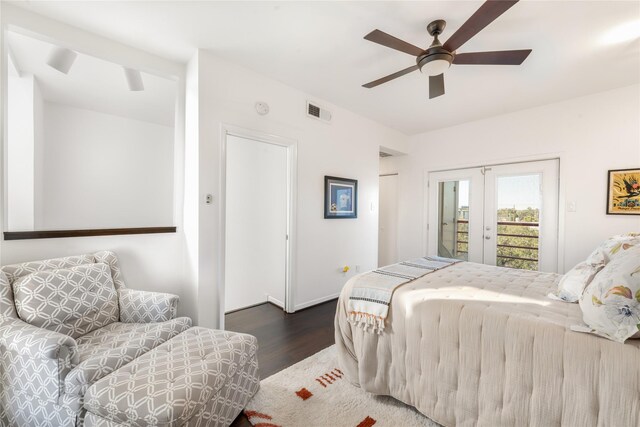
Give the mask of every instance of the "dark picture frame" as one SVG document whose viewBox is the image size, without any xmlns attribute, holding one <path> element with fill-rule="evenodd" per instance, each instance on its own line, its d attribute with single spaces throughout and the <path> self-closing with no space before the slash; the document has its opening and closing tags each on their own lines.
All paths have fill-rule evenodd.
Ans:
<svg viewBox="0 0 640 427">
<path fill-rule="evenodd" d="M 324 176 L 324 219 L 352 218 L 357 218 L 358 192 L 358 180 L 329 176 Z"/>
<path fill-rule="evenodd" d="M 640 167 L 636 168 L 609 170 L 608 173 L 606 215 L 640 215 Z"/>
</svg>

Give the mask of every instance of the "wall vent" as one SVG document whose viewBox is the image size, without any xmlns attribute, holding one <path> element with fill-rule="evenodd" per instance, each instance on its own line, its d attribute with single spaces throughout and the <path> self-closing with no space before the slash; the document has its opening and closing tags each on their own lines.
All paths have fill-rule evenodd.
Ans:
<svg viewBox="0 0 640 427">
<path fill-rule="evenodd" d="M 330 122 L 332 118 L 331 112 L 321 107 L 314 103 L 307 101 L 307 107 L 306 112 L 307 116 L 312 118 L 326 122 Z"/>
</svg>

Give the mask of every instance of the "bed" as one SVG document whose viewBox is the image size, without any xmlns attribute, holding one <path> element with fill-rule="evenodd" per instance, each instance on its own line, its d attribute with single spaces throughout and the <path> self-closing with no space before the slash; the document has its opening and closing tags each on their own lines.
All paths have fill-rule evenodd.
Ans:
<svg viewBox="0 0 640 427">
<path fill-rule="evenodd" d="M 415 407 L 426 416 L 445 426 L 640 426 L 640 339 L 621 344 L 592 335 L 570 331 L 570 326 L 583 323 L 579 305 L 549 299 L 545 296 L 556 288 L 560 275 L 527 271 L 463 262 L 436 271 L 399 287 L 394 292 L 384 331 L 378 335 L 348 322 L 348 299 L 354 280 L 347 282 L 339 298 L 335 322 L 335 332 L 339 361 L 349 381 L 367 391 L 379 395 L 388 395 Z"/>
</svg>

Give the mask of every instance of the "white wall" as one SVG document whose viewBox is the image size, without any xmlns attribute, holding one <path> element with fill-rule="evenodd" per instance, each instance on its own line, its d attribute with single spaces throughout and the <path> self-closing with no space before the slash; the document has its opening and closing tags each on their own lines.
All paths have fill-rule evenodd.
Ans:
<svg viewBox="0 0 640 427">
<path fill-rule="evenodd" d="M 174 180 L 175 196 L 173 209 L 178 232 L 170 234 L 95 237 L 13 241 L 1 240 L 0 245 L 0 264 L 5 264 L 113 249 L 118 255 L 125 282 L 129 288 L 175 293 L 180 296 L 179 314 L 193 317 L 197 321 L 196 293 L 197 279 L 189 262 L 183 225 L 184 159 L 184 103 L 180 101 L 176 113 L 176 137 L 174 165 Z M 0 1 L 2 27 L 12 24 L 47 36 L 59 41 L 61 45 L 133 68 L 181 79 L 179 86 L 183 84 L 184 66 L 150 54 L 25 11 Z M 7 139 L 7 101 L 5 84 L 0 85 L 0 97 L 2 101 L 0 128 L 5 143 Z M 6 58 L 4 34 L 0 31 L 0 69 L 6 78 Z M 6 231 L 6 183 L 3 187 L 1 231 Z M 7 159 L 3 151 L 2 156 L 3 173 L 1 178 L 6 179 Z"/>
<path fill-rule="evenodd" d="M 166 126 L 59 104 L 45 102 L 44 121 L 44 191 L 42 227 L 47 230 L 66 229 L 170 226 L 174 225 L 173 213 L 173 160 L 174 128 Z M 9 204 L 9 214 L 13 214 L 13 206 Z"/>
<path fill-rule="evenodd" d="M 406 136 L 369 120 L 244 68 L 219 59 L 206 51 L 199 51 L 198 56 L 190 65 L 197 63 L 199 94 L 199 119 L 198 132 L 200 198 L 199 287 L 198 300 L 205 325 L 220 320 L 220 313 L 210 312 L 211 304 L 217 301 L 220 281 L 214 260 L 220 261 L 220 207 L 204 206 L 203 201 L 206 193 L 212 193 L 217 201 L 221 193 L 221 127 L 225 124 L 292 139 L 298 140 L 297 251 L 294 255 L 297 268 L 293 281 L 295 305 L 298 309 L 336 296 L 349 276 L 355 273 L 355 267 L 347 277 L 340 272 L 343 265 L 360 266 L 361 270 L 375 268 L 377 261 L 378 150 L 381 145 L 401 151 L 406 151 Z M 324 174 L 359 179 L 359 219 L 323 220 L 323 180 Z M 305 117 L 306 99 L 315 100 L 332 111 L 333 119 L 330 125 Z M 268 102 L 272 111 L 266 116 L 259 116 L 254 109 L 256 101 Z M 210 308 L 206 314 L 204 307 Z"/>
<path fill-rule="evenodd" d="M 8 107 L 7 116 L 9 125 L 7 129 L 7 155 L 13 159 L 8 165 L 7 174 L 7 199 L 12 208 L 7 220 L 10 229 L 19 231 L 26 230 L 33 230 L 35 222 L 34 190 L 35 164 L 35 107 L 37 92 L 37 84 L 33 75 L 16 76 L 12 75 L 8 77 Z"/>
<path fill-rule="evenodd" d="M 225 312 L 257 304 L 268 300 L 284 308 L 286 276 L 287 190 L 288 161 L 286 147 L 228 135 L 226 141 L 226 240 L 225 267 Z"/>
<path fill-rule="evenodd" d="M 392 174 L 387 175 L 381 175 L 379 181 L 379 223 L 378 246 L 378 266 L 384 266 L 398 262 L 398 237 L 397 233 L 398 227 L 398 175 Z"/>
<path fill-rule="evenodd" d="M 298 198 L 297 251 L 294 255 L 298 267 L 294 277 L 294 301 L 297 309 L 335 296 L 348 277 L 339 272 L 344 265 L 360 265 L 363 270 L 375 267 L 377 256 L 377 238 L 378 150 L 380 145 L 406 152 L 406 136 L 369 120 L 248 70 L 219 60 L 205 52 L 198 52 L 186 67 L 14 7 L 2 2 L 2 25 L 13 24 L 50 37 L 62 46 L 141 70 L 184 78 L 184 102 L 177 113 L 174 170 L 174 218 L 179 232 L 172 234 L 5 241 L 0 242 L 0 263 L 4 264 L 90 252 L 106 249 L 115 251 L 119 257 L 125 282 L 131 288 L 177 293 L 181 298 L 179 313 L 192 317 L 197 324 L 212 327 L 220 326 L 221 314 L 217 307 L 224 296 L 219 287 L 221 272 L 220 230 L 221 212 L 221 128 L 223 123 L 298 140 Z M 324 220 L 322 207 L 324 174 L 355 178 L 360 181 L 359 218 L 354 220 Z M 333 111 L 334 120 L 330 126 L 304 116 L 306 99 L 313 99 Z M 269 102 L 272 112 L 267 116 L 258 116 L 253 107 L 257 100 Z M 2 132 L 6 142 L 6 96 L 2 96 Z M 214 205 L 205 205 L 204 198 L 207 193 L 214 194 Z M 7 206 L 3 199 L 3 232 L 6 228 Z"/>
<path fill-rule="evenodd" d="M 35 78 L 33 111 L 34 119 L 34 151 L 33 149 L 34 163 L 33 191 L 34 197 L 34 230 L 43 229 L 44 207 L 44 200 L 45 196 L 44 189 L 45 175 L 44 177 L 45 155 L 45 147 L 44 112 L 45 104 L 40 85 L 37 78 Z"/>
<path fill-rule="evenodd" d="M 409 156 L 392 158 L 384 167 L 400 173 L 399 257 L 405 259 L 424 253 L 425 176 L 427 171 L 505 162 L 524 159 L 560 157 L 561 178 L 561 236 L 564 240 L 564 262 L 559 269 L 566 271 L 582 260 L 604 239 L 614 234 L 640 230 L 640 216 L 613 216 L 605 214 L 606 202 L 607 169 L 634 168 L 640 166 L 640 85 L 634 85 L 558 103 L 508 114 L 413 136 L 410 140 Z M 576 212 L 568 212 L 565 206 L 574 201 L 577 207 Z"/>
</svg>

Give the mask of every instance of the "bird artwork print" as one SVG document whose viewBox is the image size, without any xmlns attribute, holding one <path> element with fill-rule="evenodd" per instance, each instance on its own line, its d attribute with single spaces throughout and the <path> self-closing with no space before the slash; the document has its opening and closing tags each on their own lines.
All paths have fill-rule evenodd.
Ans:
<svg viewBox="0 0 640 427">
<path fill-rule="evenodd" d="M 609 171 L 609 190 L 607 214 L 625 214 L 640 215 L 640 169 L 628 169 L 626 170 L 615 170 Z"/>
</svg>

